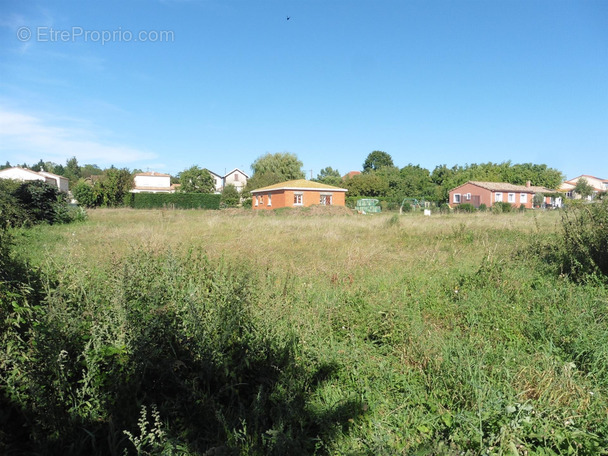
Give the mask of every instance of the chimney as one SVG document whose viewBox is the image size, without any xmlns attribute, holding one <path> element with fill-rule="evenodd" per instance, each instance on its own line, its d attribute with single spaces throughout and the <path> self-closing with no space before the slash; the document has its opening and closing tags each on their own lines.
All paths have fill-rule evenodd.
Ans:
<svg viewBox="0 0 608 456">
<path fill-rule="evenodd" d="M 531 187 L 531 182 L 529 179 L 526 183 L 526 187 L 529 188 Z"/>
</svg>

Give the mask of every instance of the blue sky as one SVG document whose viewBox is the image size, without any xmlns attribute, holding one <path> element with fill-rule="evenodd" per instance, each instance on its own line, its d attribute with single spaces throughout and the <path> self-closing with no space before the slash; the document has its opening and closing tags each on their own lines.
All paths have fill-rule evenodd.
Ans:
<svg viewBox="0 0 608 456">
<path fill-rule="evenodd" d="M 0 162 L 35 163 L 41 158 L 61 163 L 74 155 L 83 163 L 176 173 L 194 164 L 222 173 L 237 167 L 249 173 L 252 161 L 268 152 L 294 152 L 302 161 L 308 177 L 329 165 L 343 173 L 360 169 L 367 155 L 375 149 L 390 153 L 396 165 L 418 164 L 432 171 L 435 166 L 486 162 L 543 163 L 562 171 L 569 179 L 585 173 L 608 179 L 608 1 L 510 1 L 268 0 L 56 1 L 0 0 Z"/>
</svg>

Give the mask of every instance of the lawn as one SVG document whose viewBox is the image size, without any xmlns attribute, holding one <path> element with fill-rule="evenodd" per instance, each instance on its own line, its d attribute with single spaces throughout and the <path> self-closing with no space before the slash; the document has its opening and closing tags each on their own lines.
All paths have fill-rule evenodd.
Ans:
<svg viewBox="0 0 608 456">
<path fill-rule="evenodd" d="M 47 296 L 40 322 L 49 330 L 37 336 L 26 386 L 19 385 L 16 374 L 10 385 L 20 389 L 23 401 L 49 415 L 35 424 L 39 434 L 52 429 L 54 437 L 41 440 L 50 452 L 69 440 L 76 441 L 73 451 L 163 453 L 226 454 L 606 454 L 608 446 L 608 290 L 601 281 L 574 282 L 539 254 L 561 238 L 561 214 L 556 211 L 501 214 L 484 213 L 423 216 L 417 214 L 364 216 L 343 211 L 287 210 L 258 214 L 247 211 L 195 211 L 100 209 L 90 211 L 88 221 L 69 225 L 41 226 L 15 232 L 16 251 L 44 273 L 41 283 Z M 39 392 L 52 385 L 57 397 Z M 50 367 L 42 358 L 57 360 Z M 69 424 L 52 427 L 58 419 Z"/>
</svg>

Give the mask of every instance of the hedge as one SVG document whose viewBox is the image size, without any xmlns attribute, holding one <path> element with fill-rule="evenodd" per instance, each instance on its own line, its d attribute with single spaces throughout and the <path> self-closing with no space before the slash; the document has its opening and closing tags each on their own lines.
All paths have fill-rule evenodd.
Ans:
<svg viewBox="0 0 608 456">
<path fill-rule="evenodd" d="M 219 209 L 221 194 L 191 193 L 131 193 L 128 199 L 128 206 L 137 209 L 171 208 L 180 209 Z"/>
</svg>

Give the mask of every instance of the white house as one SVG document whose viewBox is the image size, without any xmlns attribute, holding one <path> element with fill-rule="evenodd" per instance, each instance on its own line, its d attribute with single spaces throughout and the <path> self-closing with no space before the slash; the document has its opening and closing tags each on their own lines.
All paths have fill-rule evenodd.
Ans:
<svg viewBox="0 0 608 456">
<path fill-rule="evenodd" d="M 248 175 L 241 170 L 237 168 L 235 168 L 224 176 L 223 181 L 224 186 L 231 184 L 235 186 L 240 193 L 245 186 L 249 177 Z"/>
<path fill-rule="evenodd" d="M 136 193 L 140 193 L 144 192 L 149 193 L 172 193 L 176 190 L 171 184 L 171 175 L 155 172 L 146 172 L 144 173 L 139 173 L 134 175 L 134 187 L 130 192 Z"/>
<path fill-rule="evenodd" d="M 214 187 L 216 192 L 221 192 L 223 188 L 223 177 L 216 173 L 210 170 L 205 168 L 205 170 L 209 172 L 213 178 L 214 180 Z"/>
<path fill-rule="evenodd" d="M 585 179 L 589 185 L 593 188 L 594 195 L 597 195 L 599 193 L 608 191 L 608 179 L 603 179 L 599 178 L 589 175 L 582 175 L 563 182 L 559 188 L 559 191 L 565 192 L 568 198 L 580 198 L 580 195 L 578 195 L 574 192 L 577 182 L 581 179 Z M 589 197 L 590 200 L 593 196 Z"/>
<path fill-rule="evenodd" d="M 29 169 L 18 167 L 12 167 L 0 171 L 0 178 L 7 179 L 11 179 L 21 181 L 33 181 L 37 180 L 42 181 L 57 188 L 61 191 L 68 192 L 69 180 L 65 177 L 42 171 L 38 172 Z"/>
<path fill-rule="evenodd" d="M 60 191 L 68 193 L 69 189 L 69 180 L 68 178 L 44 171 L 40 171 L 39 174 L 52 179 L 55 181 L 55 184 Z"/>
</svg>

